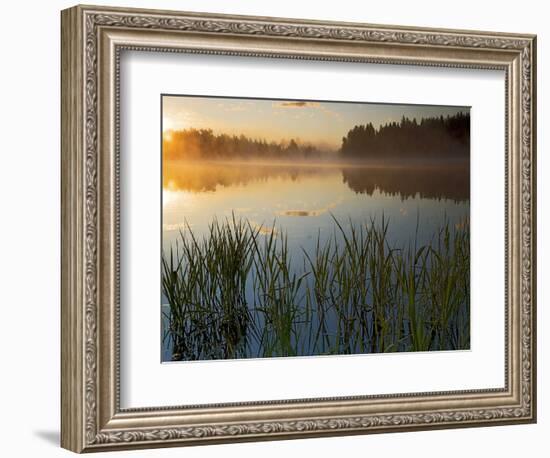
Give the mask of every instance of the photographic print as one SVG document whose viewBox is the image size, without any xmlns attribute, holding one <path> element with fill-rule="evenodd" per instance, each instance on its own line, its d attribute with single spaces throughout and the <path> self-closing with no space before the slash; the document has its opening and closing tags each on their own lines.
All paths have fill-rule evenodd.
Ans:
<svg viewBox="0 0 550 458">
<path fill-rule="evenodd" d="M 344 101 L 292 100 L 176 95 L 162 95 L 162 242 L 161 265 L 162 362 L 400 352 L 467 350 L 470 346 L 470 108 L 465 106 L 403 105 Z"/>
</svg>

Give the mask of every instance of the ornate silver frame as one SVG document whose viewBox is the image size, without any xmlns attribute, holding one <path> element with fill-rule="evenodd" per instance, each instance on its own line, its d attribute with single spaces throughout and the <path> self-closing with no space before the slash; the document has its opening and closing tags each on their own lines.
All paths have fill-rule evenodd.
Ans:
<svg viewBox="0 0 550 458">
<path fill-rule="evenodd" d="M 62 399 L 61 446 L 76 452 L 351 434 L 534 422 L 536 418 L 536 277 L 535 88 L 536 36 L 526 35 L 282 19 L 83 6 L 78 6 L 62 11 L 62 306 Z M 506 225 L 506 343 L 505 385 L 503 389 L 318 399 L 147 409 L 121 409 L 119 403 L 118 306 L 118 118 L 119 58 L 123 49 L 163 52 L 180 52 L 395 64 L 404 64 L 504 70 L 506 77 Z"/>
</svg>

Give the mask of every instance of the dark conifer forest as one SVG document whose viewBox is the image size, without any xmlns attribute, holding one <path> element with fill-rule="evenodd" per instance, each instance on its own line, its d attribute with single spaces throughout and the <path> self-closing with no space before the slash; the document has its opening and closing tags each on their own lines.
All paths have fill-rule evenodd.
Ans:
<svg viewBox="0 0 550 458">
<path fill-rule="evenodd" d="M 400 122 L 390 122 L 376 128 L 370 123 L 353 127 L 342 140 L 342 144 L 340 152 L 343 158 L 375 160 L 381 160 L 394 158 L 405 159 L 432 159 L 469 158 L 470 118 L 469 114 L 459 113 L 455 116 L 423 118 L 419 121 L 403 117 Z"/>
</svg>

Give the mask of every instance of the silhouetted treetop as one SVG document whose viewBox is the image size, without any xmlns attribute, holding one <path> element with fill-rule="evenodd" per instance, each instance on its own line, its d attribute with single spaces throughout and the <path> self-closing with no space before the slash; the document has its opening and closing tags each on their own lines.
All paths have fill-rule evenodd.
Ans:
<svg viewBox="0 0 550 458">
<path fill-rule="evenodd" d="M 319 157 L 321 153 L 315 146 L 304 144 L 299 144 L 295 139 L 291 139 L 287 142 L 268 142 L 264 139 L 254 139 L 242 135 L 216 134 L 210 129 L 186 129 L 177 131 L 167 131 L 163 137 L 163 153 L 165 159 L 185 159 L 208 160 L 242 158 L 276 159 L 296 157 L 307 158 Z"/>
<path fill-rule="evenodd" d="M 452 116 L 422 118 L 420 122 L 415 119 L 410 119 L 403 116 L 400 122 L 390 122 L 382 125 L 377 129 L 370 122 L 364 125 L 355 125 L 342 140 L 342 145 L 340 151 L 341 157 L 357 159 L 380 160 L 391 158 L 407 159 L 422 159 L 469 158 L 470 148 L 470 115 L 461 112 Z"/>
</svg>

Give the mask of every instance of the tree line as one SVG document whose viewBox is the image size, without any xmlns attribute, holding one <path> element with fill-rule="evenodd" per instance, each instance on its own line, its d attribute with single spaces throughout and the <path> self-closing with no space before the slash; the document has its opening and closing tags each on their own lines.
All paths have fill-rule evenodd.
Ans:
<svg viewBox="0 0 550 458">
<path fill-rule="evenodd" d="M 455 115 L 423 118 L 419 121 L 403 116 L 400 122 L 390 122 L 375 128 L 371 122 L 353 127 L 343 139 L 337 157 L 348 160 L 423 159 L 469 158 L 470 124 L 470 115 L 461 112 Z M 192 128 L 182 130 L 165 132 L 163 136 L 163 153 L 165 159 L 219 160 L 240 158 L 281 159 L 319 159 L 328 157 L 327 152 L 312 145 L 299 142 L 293 138 L 288 141 L 267 141 L 263 139 L 251 138 L 244 135 L 217 134 L 211 129 L 199 129 Z"/>
<path fill-rule="evenodd" d="M 301 157 L 306 158 L 312 158 L 321 156 L 321 151 L 312 145 L 298 143 L 294 138 L 287 142 L 268 142 L 264 139 L 249 138 L 244 135 L 215 134 L 211 129 L 196 129 L 192 128 L 183 130 L 166 132 L 163 136 L 163 153 L 165 159 L 199 159 L 208 160 L 240 158 L 259 158 L 272 159 Z"/>
<path fill-rule="evenodd" d="M 372 123 L 354 126 L 342 140 L 340 152 L 341 157 L 353 159 L 369 159 L 408 158 L 415 159 L 448 158 L 469 158 L 470 120 L 470 115 L 461 112 L 455 115 L 423 118 L 418 122 L 415 117 L 413 120 L 403 116 L 400 122 L 390 122 L 375 128 Z"/>
</svg>

